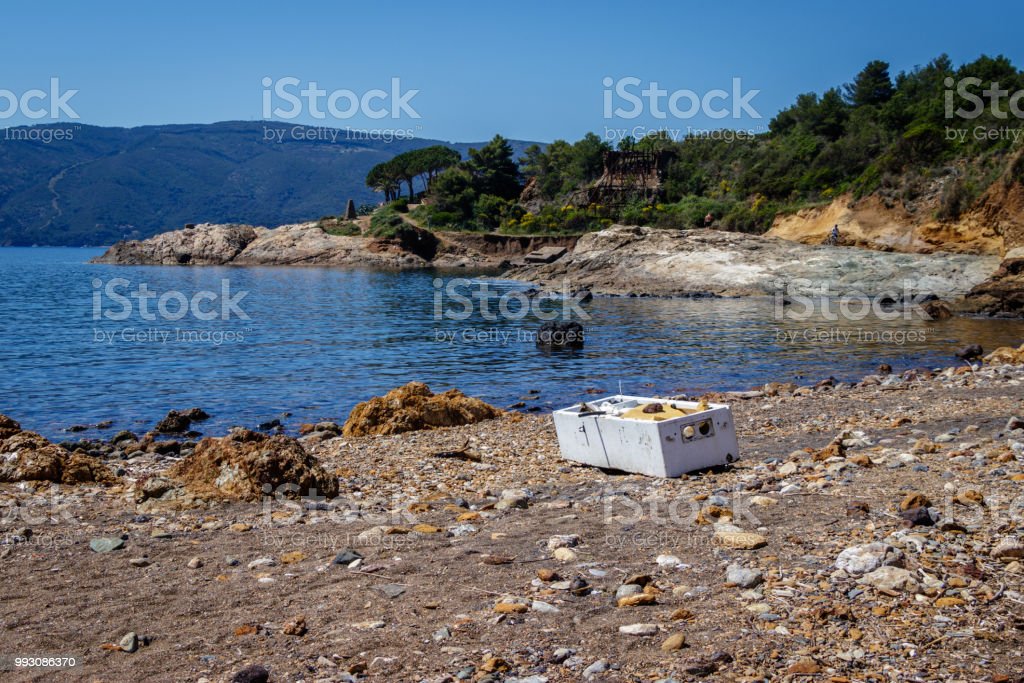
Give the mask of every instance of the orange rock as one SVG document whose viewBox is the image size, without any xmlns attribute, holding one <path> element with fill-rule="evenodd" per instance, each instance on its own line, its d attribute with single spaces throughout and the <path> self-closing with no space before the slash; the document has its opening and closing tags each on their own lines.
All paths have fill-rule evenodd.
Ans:
<svg viewBox="0 0 1024 683">
<path fill-rule="evenodd" d="M 924 494 L 915 492 L 907 495 L 900 504 L 900 510 L 905 511 L 916 508 L 931 506 L 931 502 Z"/>
</svg>

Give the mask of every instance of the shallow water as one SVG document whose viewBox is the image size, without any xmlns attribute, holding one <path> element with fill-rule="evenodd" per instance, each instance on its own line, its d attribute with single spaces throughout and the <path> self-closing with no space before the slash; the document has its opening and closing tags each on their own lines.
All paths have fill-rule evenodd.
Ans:
<svg viewBox="0 0 1024 683">
<path fill-rule="evenodd" d="M 576 402 L 587 388 L 643 394 L 719 389 L 747 389 L 771 380 L 809 382 L 831 375 L 841 379 L 858 379 L 884 361 L 896 368 L 953 364 L 952 350 L 971 342 L 988 348 L 1024 341 L 1024 322 L 1002 320 L 884 321 L 872 316 L 860 321 L 778 320 L 772 299 L 686 299 L 598 298 L 586 305 L 586 346 L 578 353 L 545 353 L 537 349 L 531 336 L 541 323 L 533 314 L 518 320 L 486 321 L 478 310 L 467 320 L 435 319 L 435 277 L 451 282 L 447 274 L 318 268 L 125 267 L 85 263 L 101 250 L 64 248 L 0 248 L 0 411 L 53 438 L 66 426 L 112 420 L 113 428 L 148 429 L 171 408 L 203 407 L 214 417 L 199 428 L 217 433 L 234 424 L 250 426 L 279 417 L 288 427 L 320 419 L 343 420 L 355 403 L 415 379 L 439 391 L 454 386 L 502 407 L 518 401 L 531 389 L 540 390 L 540 400 L 526 402 L 546 410 Z M 220 295 L 224 279 L 233 293 L 248 292 L 237 306 L 248 318 L 200 320 L 189 314 L 178 320 L 144 320 L 136 301 L 127 320 L 106 319 L 122 309 L 110 296 L 99 296 L 99 319 L 94 319 L 94 296 L 117 277 L 129 283 L 116 291 L 127 294 L 145 283 L 154 293 L 181 292 L 188 300 L 204 290 Z M 521 284 L 496 282 L 488 285 L 499 294 L 522 289 Z M 460 310 L 449 297 L 441 299 L 441 310 Z M 202 301 L 200 311 L 221 309 Z"/>
</svg>

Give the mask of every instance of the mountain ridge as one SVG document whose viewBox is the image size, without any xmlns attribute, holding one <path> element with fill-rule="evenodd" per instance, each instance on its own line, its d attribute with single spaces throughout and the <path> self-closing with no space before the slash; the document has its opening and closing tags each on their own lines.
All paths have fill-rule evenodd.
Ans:
<svg viewBox="0 0 1024 683">
<path fill-rule="evenodd" d="M 59 123 L 10 127 L 0 133 L 0 246 L 81 246 L 113 243 L 123 239 L 140 239 L 190 223 L 208 222 L 277 225 L 341 213 L 350 197 L 358 204 L 379 202 L 382 197 L 365 186 L 365 174 L 375 165 L 407 150 L 437 144 L 449 146 L 465 155 L 469 148 L 483 146 L 484 142 L 454 143 L 423 138 L 401 139 L 350 139 L 364 131 L 268 121 L 227 121 L 208 124 L 167 124 L 132 127 L 106 127 L 75 123 Z M 514 140 L 517 153 L 532 143 Z"/>
</svg>

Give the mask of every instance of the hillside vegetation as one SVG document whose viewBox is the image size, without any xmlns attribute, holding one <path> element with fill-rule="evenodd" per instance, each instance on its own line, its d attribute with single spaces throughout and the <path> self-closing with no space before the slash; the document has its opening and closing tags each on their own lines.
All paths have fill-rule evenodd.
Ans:
<svg viewBox="0 0 1024 683">
<path fill-rule="evenodd" d="M 613 148 L 593 133 L 573 143 L 558 139 L 545 147 L 531 146 L 521 155 L 516 181 L 495 185 L 490 177 L 510 174 L 511 150 L 500 136 L 463 162 L 435 176 L 419 218 L 451 228 L 510 232 L 585 232 L 616 222 L 670 228 L 697 227 L 711 214 L 715 228 L 760 233 L 769 229 L 777 215 L 830 203 L 839 196 L 856 200 L 872 194 L 884 205 L 918 213 L 917 220 L 955 221 L 996 182 L 1019 183 L 1024 179 L 1022 98 L 1007 96 L 1024 89 L 1024 75 L 1006 57 L 982 57 L 956 68 L 945 54 L 920 67 L 892 76 L 885 61 L 872 61 L 848 83 L 820 93 L 805 93 L 771 120 L 768 132 L 758 135 L 703 135 L 674 140 L 663 134 L 621 141 L 618 150 L 664 152 L 667 158 L 659 197 L 610 206 L 572 200 L 602 175 L 604 155 Z M 1009 93 L 992 99 L 985 92 L 993 87 Z"/>
</svg>

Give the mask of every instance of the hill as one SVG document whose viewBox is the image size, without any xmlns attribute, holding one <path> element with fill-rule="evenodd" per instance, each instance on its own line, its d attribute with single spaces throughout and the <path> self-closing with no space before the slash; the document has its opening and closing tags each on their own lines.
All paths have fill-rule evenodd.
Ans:
<svg viewBox="0 0 1024 683">
<path fill-rule="evenodd" d="M 206 222 L 275 225 L 340 213 L 350 197 L 358 204 L 379 202 L 382 197 L 364 185 L 369 168 L 400 153 L 423 146 L 445 144 L 464 154 L 483 143 L 446 143 L 428 139 L 390 140 L 347 139 L 345 130 L 294 126 L 277 122 L 257 121 L 117 128 L 64 124 L 11 128 L 0 133 L 0 245 L 106 245 L 122 239 L 140 239 L 190 223 Z M 513 142 L 516 151 L 523 152 L 529 143 Z"/>
</svg>

